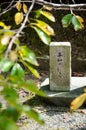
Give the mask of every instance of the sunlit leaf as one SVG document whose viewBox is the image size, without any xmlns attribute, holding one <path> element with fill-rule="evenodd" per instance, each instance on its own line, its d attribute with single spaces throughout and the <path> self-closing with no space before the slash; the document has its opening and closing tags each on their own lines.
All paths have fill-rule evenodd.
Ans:
<svg viewBox="0 0 86 130">
<path fill-rule="evenodd" d="M 11 26 L 10 25 L 6 26 L 3 28 L 7 30 L 11 29 Z"/>
<path fill-rule="evenodd" d="M 25 112 L 27 116 L 33 119 L 39 123 L 42 124 L 44 124 L 44 120 L 42 116 L 40 115 L 42 114 L 40 114 L 30 107 L 30 106 L 23 105 L 20 107 L 21 111 Z"/>
<path fill-rule="evenodd" d="M 3 116 L 1 116 L 0 119 L 0 130 L 19 130 L 18 127 L 15 122 L 7 117 Z"/>
<path fill-rule="evenodd" d="M 49 6 L 45 5 L 43 5 L 43 8 L 49 11 L 51 11 L 53 8 Z"/>
<path fill-rule="evenodd" d="M 50 21 L 55 22 L 55 17 L 53 16 L 54 15 L 47 11 L 43 11 L 42 9 L 41 14 L 50 20 Z"/>
<path fill-rule="evenodd" d="M 10 51 L 9 55 L 10 59 L 14 62 L 17 61 L 18 57 L 18 55 L 16 51 Z"/>
<path fill-rule="evenodd" d="M 6 26 L 4 22 L 0 22 L 0 27 L 3 27 L 5 29 L 10 29 L 12 27 L 10 26 Z"/>
<path fill-rule="evenodd" d="M 26 89 L 33 92 L 37 95 L 42 96 L 43 96 L 44 98 L 45 94 L 43 91 L 39 90 L 36 84 L 33 80 L 27 80 L 25 86 Z"/>
<path fill-rule="evenodd" d="M 6 26 L 4 22 L 0 22 L 0 27 L 4 27 L 3 28 Z"/>
<path fill-rule="evenodd" d="M 20 11 L 22 7 L 22 4 L 19 2 L 17 2 L 16 7 L 18 11 Z"/>
<path fill-rule="evenodd" d="M 51 40 L 50 36 L 48 35 L 39 28 L 35 26 L 31 26 L 33 29 L 34 27 L 34 29 L 37 33 L 42 42 L 46 44 L 47 45 L 49 45 Z"/>
<path fill-rule="evenodd" d="M 3 34 L 13 36 L 15 33 L 16 32 L 8 29 L 0 29 L 0 34 L 1 34 L 5 33 Z"/>
<path fill-rule="evenodd" d="M 82 94 L 76 98 L 71 102 L 70 109 L 71 110 L 73 111 L 77 109 L 81 106 L 83 106 L 81 105 L 85 102 L 86 98 L 86 93 Z"/>
<path fill-rule="evenodd" d="M 30 65 L 27 66 L 28 68 L 32 73 L 34 75 L 38 78 L 40 78 L 40 76 L 38 72 L 35 68 Z"/>
<path fill-rule="evenodd" d="M 72 14 L 68 14 L 64 16 L 61 21 L 63 26 L 63 27 L 67 27 L 71 24 L 73 15 Z"/>
<path fill-rule="evenodd" d="M 3 45 L 0 43 L 0 54 L 4 52 L 5 51 L 7 46 Z"/>
<path fill-rule="evenodd" d="M 18 45 L 20 44 L 20 40 L 18 38 L 13 42 Z"/>
<path fill-rule="evenodd" d="M 9 77 L 8 78 L 10 83 L 13 83 L 11 84 L 17 88 L 22 88 L 26 82 L 24 79 L 25 78 L 21 76 L 20 78 L 18 75 L 9 75 Z"/>
<path fill-rule="evenodd" d="M 11 35 L 3 35 L 1 39 L 1 44 L 4 45 L 8 45 L 11 37 L 9 36 Z"/>
<path fill-rule="evenodd" d="M 2 59 L 0 62 L 0 68 L 2 72 L 8 72 L 14 64 L 15 63 L 9 60 Z"/>
<path fill-rule="evenodd" d="M 35 17 L 38 18 L 41 16 L 41 10 L 43 9 L 39 9 L 35 11 L 35 15 L 36 13 Z"/>
<path fill-rule="evenodd" d="M 52 35 L 51 36 L 55 35 L 54 32 L 53 28 L 52 28 L 46 23 L 42 21 L 38 20 L 35 21 L 38 23 L 30 23 L 33 25 L 37 26 L 39 28 L 48 35 Z"/>
<path fill-rule="evenodd" d="M 5 84 L 4 88 L 1 93 L 3 94 L 5 98 L 9 103 L 11 105 L 13 105 L 18 102 L 18 98 L 19 98 L 17 91 L 10 85 L 12 84 L 9 85 L 8 81 L 7 84 Z"/>
<path fill-rule="evenodd" d="M 17 12 L 14 17 L 14 18 L 16 25 L 18 25 L 22 22 L 24 17 L 22 12 Z"/>
<path fill-rule="evenodd" d="M 26 46 L 20 46 L 18 52 L 19 50 L 19 53 L 22 59 L 34 65 L 38 66 L 38 61 L 37 63 L 36 57 L 33 51 L 31 50 Z"/>
<path fill-rule="evenodd" d="M 74 26 L 75 31 L 77 31 L 83 28 L 83 25 L 81 21 L 83 20 L 80 20 L 80 19 L 75 16 L 77 15 L 74 15 L 72 19 L 72 23 Z"/>
<path fill-rule="evenodd" d="M 23 61 L 21 61 L 32 73 L 32 74 L 38 78 L 40 78 L 40 76 L 37 70 L 32 66 L 30 65 L 32 64 L 29 64 Z"/>
<path fill-rule="evenodd" d="M 24 76 L 24 71 L 22 67 L 19 65 L 21 64 L 15 63 L 11 71 L 11 76 L 17 76 L 21 78 Z"/>
<path fill-rule="evenodd" d="M 24 13 L 27 13 L 28 12 L 28 8 L 26 4 L 24 2 L 23 4 L 23 9 Z"/>
<path fill-rule="evenodd" d="M 84 25 L 83 22 L 84 24 L 84 19 L 80 16 L 76 15 L 76 17 L 80 23 L 83 29 Z"/>
</svg>

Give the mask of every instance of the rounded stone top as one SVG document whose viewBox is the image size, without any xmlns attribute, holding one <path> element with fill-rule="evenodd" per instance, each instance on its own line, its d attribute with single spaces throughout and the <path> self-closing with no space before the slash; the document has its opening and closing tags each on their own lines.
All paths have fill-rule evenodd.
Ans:
<svg viewBox="0 0 86 130">
<path fill-rule="evenodd" d="M 52 42 L 51 41 L 50 46 L 71 46 L 71 43 L 69 42 Z"/>
</svg>

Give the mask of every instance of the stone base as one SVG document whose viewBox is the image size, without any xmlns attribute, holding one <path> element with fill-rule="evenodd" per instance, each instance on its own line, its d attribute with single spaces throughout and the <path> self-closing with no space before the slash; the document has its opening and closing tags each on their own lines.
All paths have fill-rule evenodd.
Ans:
<svg viewBox="0 0 86 130">
<path fill-rule="evenodd" d="M 50 89 L 49 82 L 49 78 L 46 79 L 41 85 L 41 90 L 45 92 L 46 96 L 44 99 L 48 102 L 49 101 L 58 106 L 58 107 L 62 106 L 64 106 L 62 107 L 69 106 L 72 100 L 77 97 L 84 92 L 84 90 L 86 87 L 86 77 L 72 77 L 71 80 L 71 85 L 73 85 L 74 89 L 70 91 L 66 92 L 61 92 L 51 91 Z"/>
</svg>

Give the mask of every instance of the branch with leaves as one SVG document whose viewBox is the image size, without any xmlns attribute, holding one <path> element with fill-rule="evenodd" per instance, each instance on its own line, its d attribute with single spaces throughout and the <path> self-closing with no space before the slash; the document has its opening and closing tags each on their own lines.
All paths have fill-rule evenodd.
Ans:
<svg viewBox="0 0 86 130">
<path fill-rule="evenodd" d="M 16 33 L 16 35 L 12 37 L 12 39 L 9 44 L 8 49 L 7 48 L 5 55 L 6 53 L 6 58 L 11 49 L 13 44 L 17 37 L 19 37 L 19 36 L 24 28 L 27 21 L 28 21 L 28 17 L 34 6 L 35 2 L 35 0 L 32 0 L 32 3 L 27 13 L 26 14 L 24 21 L 19 29 Z M 20 17 L 22 17 L 21 15 Z M 22 21 L 22 20 L 21 19 L 21 21 Z"/>
<path fill-rule="evenodd" d="M 25 27 L 30 28 L 32 28 L 38 35 L 40 39 L 44 44 L 49 45 L 51 40 L 51 36 L 52 36 L 56 35 L 52 27 L 47 23 L 41 19 L 42 16 L 46 18 L 48 20 L 52 22 L 55 22 L 55 18 L 51 12 L 55 5 L 57 9 L 59 7 L 64 7 L 66 6 L 62 4 L 58 5 L 48 2 L 39 0 L 19 1 L 12 1 L 2 13 L 0 15 L 1 16 L 6 13 L 6 9 L 7 9 L 7 13 L 10 9 L 11 10 L 11 12 L 14 7 L 16 11 L 13 17 L 17 28 L 19 29 L 12 30 L 12 25 L 7 25 L 2 21 L 0 21 L 0 84 L 3 88 L 4 89 L 0 89 L 0 94 L 4 96 L 7 103 L 6 107 L 3 110 L 3 105 L 1 102 L 0 107 L 0 129 L 5 130 L 7 130 L 7 126 L 1 124 L 1 121 L 9 125 L 8 129 L 12 128 L 12 130 L 18 130 L 18 127 L 16 126 L 16 122 L 19 117 L 21 114 L 23 112 L 30 117 L 35 119 L 37 121 L 43 125 L 44 121 L 39 114 L 32 109 L 32 108 L 22 104 L 19 101 L 19 96 L 17 91 L 15 90 L 23 88 L 28 91 L 31 91 L 36 94 L 41 96 L 45 96 L 45 94 L 37 88 L 36 84 L 31 80 L 26 80 L 25 77 L 26 72 L 22 66 L 22 65 L 32 72 L 32 73 L 36 78 L 40 78 L 40 76 L 38 72 L 34 67 L 39 65 L 38 64 L 35 54 L 27 45 L 23 45 L 21 44 L 19 39 L 23 32 Z M 83 28 L 84 26 L 84 21 L 82 17 L 74 14 L 72 10 L 69 14 L 65 15 L 62 19 L 62 23 L 63 27 L 68 27 L 72 24 L 74 27 L 75 31 L 79 31 L 78 30 Z M 42 7 L 35 10 L 34 9 L 35 2 L 43 6 Z M 30 6 L 28 7 L 26 2 L 30 2 Z M 9 121 L 8 119 L 9 116 Z"/>
<path fill-rule="evenodd" d="M 61 2 L 59 3 L 61 4 L 49 2 L 44 0 L 36 0 L 35 3 L 39 5 L 43 5 L 41 6 L 45 5 L 48 6 L 57 10 L 70 10 L 70 8 L 73 10 L 81 11 L 85 11 L 86 10 L 85 6 L 86 8 L 86 6 L 85 2 L 84 4 L 76 4 L 74 1 L 73 4 L 65 4 Z M 21 3 L 24 3 L 22 2 L 26 3 L 30 3 L 33 1 L 31 0 L 22 0 Z M 11 2 L 4 2 L 0 5 L 4 5 L 9 3 Z M 14 1 L 14 3 L 17 2 L 19 1 Z"/>
</svg>

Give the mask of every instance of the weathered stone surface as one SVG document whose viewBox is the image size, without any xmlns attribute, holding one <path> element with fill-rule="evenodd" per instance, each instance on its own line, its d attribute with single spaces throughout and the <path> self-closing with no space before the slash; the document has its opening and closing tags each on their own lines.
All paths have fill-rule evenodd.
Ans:
<svg viewBox="0 0 86 130">
<path fill-rule="evenodd" d="M 46 99 L 47 103 L 49 101 L 53 103 L 58 106 L 69 106 L 72 100 L 77 97 L 84 92 L 84 88 L 86 88 L 86 77 L 72 77 L 71 80 L 71 84 L 73 88 L 74 86 L 74 90 L 72 90 L 68 92 L 61 92 L 51 91 L 50 88 L 49 82 L 49 78 L 46 79 L 41 85 L 41 89 L 46 95 L 47 96 L 43 99 Z"/>
<path fill-rule="evenodd" d="M 69 42 L 52 42 L 50 45 L 50 90 L 61 91 L 68 91 L 72 89 L 70 86 L 71 82 L 70 84 L 71 80 L 70 81 L 71 73 L 71 46 Z"/>
</svg>

